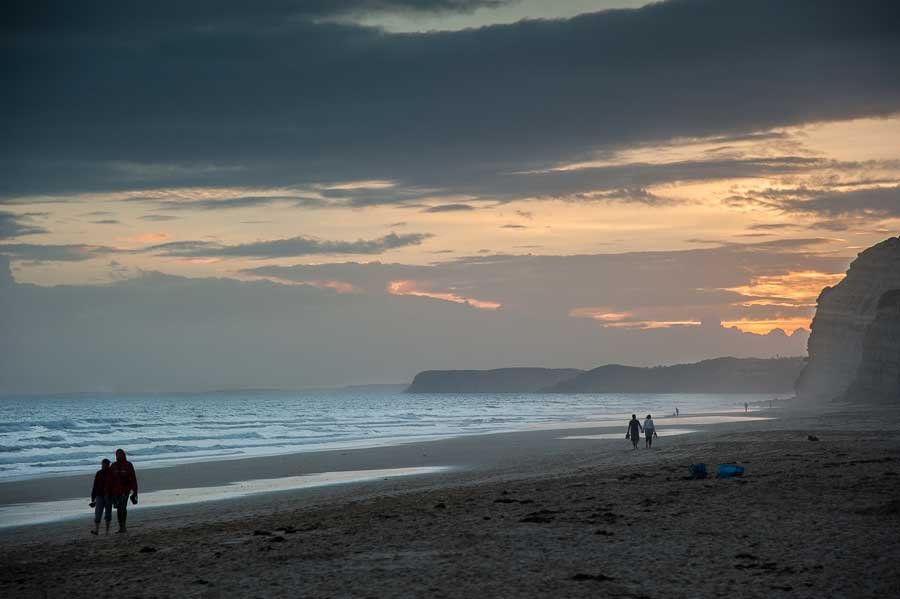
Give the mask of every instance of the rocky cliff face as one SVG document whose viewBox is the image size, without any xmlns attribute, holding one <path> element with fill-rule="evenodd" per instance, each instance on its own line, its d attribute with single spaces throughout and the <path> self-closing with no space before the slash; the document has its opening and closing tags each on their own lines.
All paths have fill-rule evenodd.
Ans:
<svg viewBox="0 0 900 599">
<path fill-rule="evenodd" d="M 855 380 L 849 389 L 848 396 L 853 399 L 877 401 L 892 400 L 900 400 L 900 289 L 884 293 L 879 302 L 875 318 L 869 326 L 863 340 L 861 363 Z"/>
<path fill-rule="evenodd" d="M 886 240 L 862 252 L 851 264 L 845 278 L 833 288 L 826 287 L 819 296 L 816 314 L 812 324 L 808 347 L 809 360 L 797 382 L 797 395 L 804 398 L 832 398 L 844 394 L 854 382 L 862 368 L 867 386 L 882 378 L 881 372 L 897 359 L 900 348 L 889 332 L 891 319 L 890 309 L 881 300 L 890 292 L 900 289 L 900 237 Z M 863 364 L 864 342 L 867 348 Z M 881 317 L 879 305 L 885 313 Z M 891 374 L 886 369 L 884 377 Z"/>
</svg>

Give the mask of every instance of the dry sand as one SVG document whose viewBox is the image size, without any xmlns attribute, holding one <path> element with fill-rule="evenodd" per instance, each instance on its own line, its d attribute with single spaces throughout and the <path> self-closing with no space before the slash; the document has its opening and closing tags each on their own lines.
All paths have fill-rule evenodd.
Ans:
<svg viewBox="0 0 900 599">
<path fill-rule="evenodd" d="M 900 593 L 900 414 L 833 410 L 824 416 L 785 414 L 779 420 L 719 425 L 694 434 L 663 438 L 656 449 L 632 451 L 627 440 L 561 440 L 561 436 L 609 432 L 593 428 L 481 436 L 374 450 L 312 454 L 147 471 L 149 477 L 216 480 L 237 468 L 241 475 L 338 469 L 448 465 L 463 467 L 451 473 L 283 493 L 162 510 L 132 510 L 129 535 L 94 538 L 87 534 L 90 520 L 8 529 L 0 532 L 0 595 L 7 597 L 233 597 L 537 596 L 700 597 L 892 597 Z M 711 468 L 730 461 L 744 464 L 748 473 L 740 479 L 685 481 L 689 463 L 703 461 Z M 76 482 L 61 479 L 0 487 L 3 502 L 14 492 L 25 498 L 37 488 L 63 497 Z"/>
</svg>

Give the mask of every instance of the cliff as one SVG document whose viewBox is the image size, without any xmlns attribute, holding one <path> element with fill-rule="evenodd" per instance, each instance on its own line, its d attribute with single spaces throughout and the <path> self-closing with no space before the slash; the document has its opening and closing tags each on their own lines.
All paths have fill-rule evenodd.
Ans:
<svg viewBox="0 0 900 599">
<path fill-rule="evenodd" d="M 611 365 L 596 368 L 571 379 L 561 382 L 547 391 L 558 393 L 779 393 L 790 392 L 799 373 L 803 367 L 803 358 L 798 357 L 767 359 L 742 359 L 727 357 L 687 364 L 646 368 Z"/>
<path fill-rule="evenodd" d="M 493 370 L 432 370 L 419 373 L 414 379 L 407 392 L 414 393 L 525 393 L 536 392 L 544 388 L 552 386 L 563 380 L 571 378 L 583 372 L 575 369 L 517 368 L 502 368 Z"/>
<path fill-rule="evenodd" d="M 844 279 L 832 288 L 826 287 L 819 296 L 808 343 L 809 360 L 797 382 L 797 397 L 808 399 L 827 399 L 843 395 L 860 375 L 860 382 L 856 389 L 858 394 L 884 377 L 890 377 L 891 363 L 895 365 L 900 349 L 892 332 L 893 318 L 890 307 L 892 301 L 889 292 L 900 289 L 900 237 L 888 239 L 862 252 L 851 264 Z"/>
<path fill-rule="evenodd" d="M 849 398 L 868 401 L 900 401 L 900 289 L 886 292 L 880 298 L 875 317 L 868 327 L 862 343 L 861 361 L 856 377 L 847 394 Z"/>
</svg>

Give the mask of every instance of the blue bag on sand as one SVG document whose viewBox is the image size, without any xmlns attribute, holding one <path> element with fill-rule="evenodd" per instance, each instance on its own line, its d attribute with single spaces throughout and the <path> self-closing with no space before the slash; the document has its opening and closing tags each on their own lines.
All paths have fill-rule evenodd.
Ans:
<svg viewBox="0 0 900 599">
<path fill-rule="evenodd" d="M 705 464 L 701 463 L 697 464 L 691 464 L 689 468 L 690 474 L 690 479 L 705 479 L 708 475 Z"/>
<path fill-rule="evenodd" d="M 718 467 L 716 475 L 717 478 L 725 478 L 738 477 L 743 475 L 744 471 L 744 467 L 739 465 L 723 464 Z"/>
</svg>

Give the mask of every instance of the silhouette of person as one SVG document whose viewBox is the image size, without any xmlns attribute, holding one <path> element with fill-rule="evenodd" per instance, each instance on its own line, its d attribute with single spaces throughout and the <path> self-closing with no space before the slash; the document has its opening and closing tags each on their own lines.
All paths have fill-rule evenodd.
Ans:
<svg viewBox="0 0 900 599">
<path fill-rule="evenodd" d="M 109 477 L 110 461 L 104 458 L 101 463 L 101 469 L 96 472 L 92 488 L 90 506 L 95 508 L 94 527 L 90 532 L 94 535 L 98 534 L 101 518 L 105 513 L 105 526 L 106 534 L 109 534 L 112 509 L 112 502 L 109 493 Z"/>
<path fill-rule="evenodd" d="M 745 413 L 749 413 L 749 406 L 748 402 L 746 402 L 744 403 Z"/>
<path fill-rule="evenodd" d="M 116 449 L 116 461 L 110 466 L 109 475 L 109 491 L 113 505 L 116 509 L 119 528 L 118 533 L 126 533 L 127 509 L 130 494 L 131 503 L 137 504 L 138 494 L 138 486 L 135 471 L 131 462 L 127 461 L 125 451 L 121 449 Z"/>
<path fill-rule="evenodd" d="M 650 414 L 648 414 L 643 424 L 643 428 L 645 435 L 645 448 L 652 448 L 652 442 L 654 437 L 657 436 L 652 418 Z"/>
<path fill-rule="evenodd" d="M 633 449 L 637 449 L 640 438 L 640 434 L 643 430 L 640 421 L 636 418 L 636 414 L 632 414 L 632 417 L 628 424 L 628 432 L 626 437 L 630 439 L 633 445 Z"/>
<path fill-rule="evenodd" d="M 677 418 L 680 414 L 679 408 L 676 405 L 675 411 L 675 415 Z"/>
</svg>

